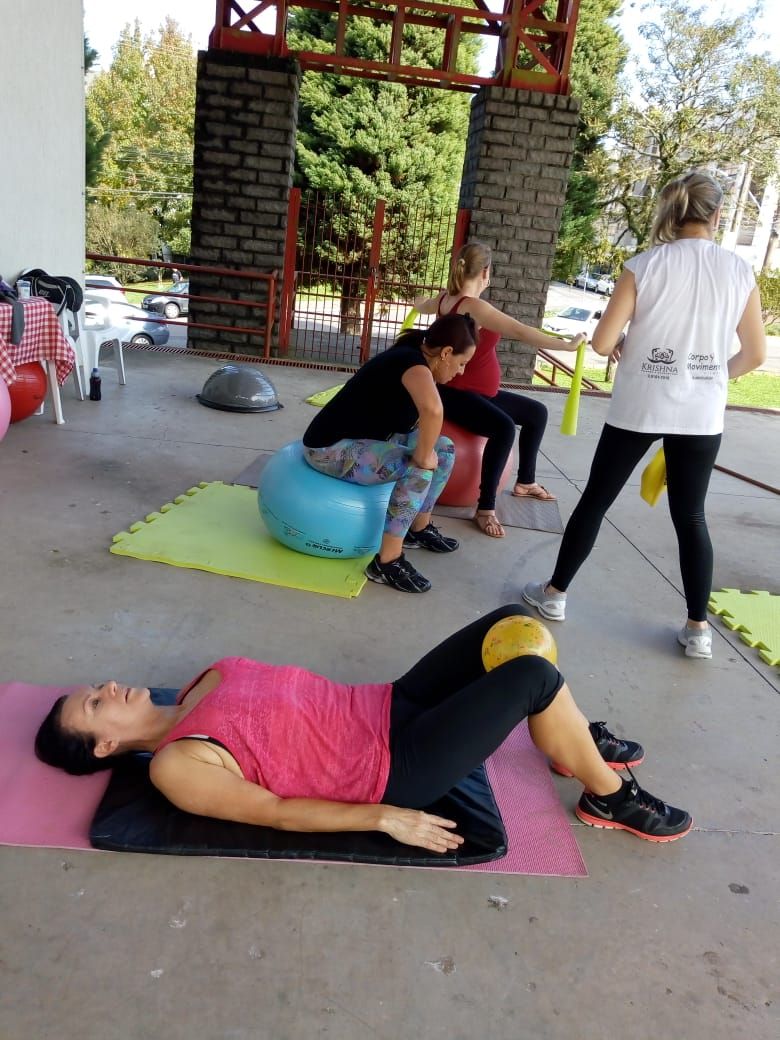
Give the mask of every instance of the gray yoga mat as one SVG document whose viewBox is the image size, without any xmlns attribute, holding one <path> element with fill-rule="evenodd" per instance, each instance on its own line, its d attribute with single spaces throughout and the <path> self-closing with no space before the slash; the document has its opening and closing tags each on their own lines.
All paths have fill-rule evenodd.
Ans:
<svg viewBox="0 0 780 1040">
<path fill-rule="evenodd" d="M 506 491 L 499 494 L 496 505 L 496 512 L 501 525 L 558 534 L 562 534 L 564 530 L 557 501 L 545 501 L 529 498 L 518 498 Z M 273 453 L 263 452 L 234 478 L 232 483 L 256 488 L 263 469 Z M 461 519 L 471 519 L 475 512 L 475 506 L 457 507 L 438 505 L 434 509 L 435 515 Z"/>
<path fill-rule="evenodd" d="M 240 485 L 257 488 L 259 483 L 259 479 L 263 469 L 272 456 L 273 452 L 263 452 L 252 462 L 241 471 L 231 482 L 235 485 Z"/>
<path fill-rule="evenodd" d="M 513 496 L 510 492 L 506 491 L 499 494 L 496 501 L 496 514 L 499 521 L 504 527 L 514 527 L 558 534 L 562 534 L 564 530 L 557 501 L 546 501 L 530 498 L 520 498 Z M 476 511 L 476 506 L 455 507 L 438 504 L 434 508 L 434 514 L 459 519 L 471 519 Z"/>
</svg>

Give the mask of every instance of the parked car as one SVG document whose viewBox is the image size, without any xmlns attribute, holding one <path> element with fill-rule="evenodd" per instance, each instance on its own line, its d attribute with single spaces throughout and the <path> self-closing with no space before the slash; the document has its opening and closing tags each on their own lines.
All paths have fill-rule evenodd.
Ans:
<svg viewBox="0 0 780 1040">
<path fill-rule="evenodd" d="M 112 276 L 94 275 L 90 274 L 85 277 L 85 285 L 87 290 L 94 289 L 100 290 L 109 289 L 107 294 L 112 299 L 129 304 L 125 290 L 120 281 Z"/>
<path fill-rule="evenodd" d="M 163 314 L 166 318 L 173 319 L 188 314 L 189 304 L 189 298 L 180 298 L 181 294 L 189 294 L 189 281 L 182 281 L 164 293 L 158 294 L 149 294 L 143 298 L 142 305 L 144 309 Z"/>
<path fill-rule="evenodd" d="M 598 283 L 598 276 L 585 272 L 581 272 L 574 278 L 574 285 L 591 291 L 595 291 Z"/>
<path fill-rule="evenodd" d="M 170 334 L 167 326 L 156 320 L 156 315 L 138 307 L 114 298 L 113 294 L 90 290 L 85 294 L 84 309 L 84 323 L 87 327 L 91 324 L 107 325 L 125 330 L 127 335 L 122 337 L 122 342 L 140 346 L 162 345 L 168 342 Z"/>
<path fill-rule="evenodd" d="M 589 343 L 597 324 L 602 315 L 602 309 L 598 307 L 576 306 L 568 306 L 557 314 L 543 321 L 543 328 L 548 331 L 569 337 L 581 332 L 585 332 Z"/>
<path fill-rule="evenodd" d="M 596 291 L 601 294 L 611 296 L 614 289 L 615 284 L 612 278 L 606 275 L 599 278 L 596 285 Z"/>
</svg>

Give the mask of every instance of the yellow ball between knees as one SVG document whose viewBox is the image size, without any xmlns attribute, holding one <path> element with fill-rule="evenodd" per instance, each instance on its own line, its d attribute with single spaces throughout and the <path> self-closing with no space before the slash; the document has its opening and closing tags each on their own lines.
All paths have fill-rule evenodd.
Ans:
<svg viewBox="0 0 780 1040">
<path fill-rule="evenodd" d="M 500 620 L 491 627 L 484 638 L 482 646 L 482 660 L 486 671 L 490 671 L 507 661 L 529 654 L 541 656 L 557 665 L 557 649 L 554 639 L 546 626 L 534 618 L 522 615 L 514 615 Z"/>
</svg>

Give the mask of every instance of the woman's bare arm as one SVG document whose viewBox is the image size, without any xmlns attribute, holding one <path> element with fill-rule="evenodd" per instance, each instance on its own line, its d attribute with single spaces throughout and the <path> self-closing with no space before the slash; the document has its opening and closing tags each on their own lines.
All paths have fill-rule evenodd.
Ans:
<svg viewBox="0 0 780 1040">
<path fill-rule="evenodd" d="M 153 759 L 149 773 L 153 784 L 178 808 L 191 813 L 234 822 L 267 826 L 284 831 L 313 832 L 381 831 L 401 842 L 439 852 L 457 848 L 464 840 L 452 831 L 456 822 L 418 811 L 381 804 L 355 804 L 303 798 L 281 798 L 227 769 L 215 754 L 212 760 L 198 749 L 194 752 L 187 747 L 193 742 L 182 741 L 168 746 Z"/>
<path fill-rule="evenodd" d="M 606 308 L 593 333 L 591 345 L 594 351 L 602 356 L 608 356 L 612 354 L 619 342 L 623 329 L 633 316 L 636 302 L 636 282 L 633 274 L 629 269 L 624 269 L 615 285 L 615 288 Z"/>
<path fill-rule="evenodd" d="M 760 298 L 758 288 L 754 288 L 750 295 L 737 329 L 741 349 L 728 360 L 728 378 L 736 378 L 757 368 L 766 360 L 766 336 L 762 318 Z"/>
<path fill-rule="evenodd" d="M 570 338 L 561 338 L 520 322 L 504 313 L 485 301 L 472 296 L 458 308 L 461 314 L 470 314 L 478 326 L 497 332 L 508 339 L 521 340 L 537 349 L 552 350 L 575 350 L 586 337 L 582 333 Z"/>
<path fill-rule="evenodd" d="M 419 297 L 414 300 L 412 306 L 416 310 L 421 314 L 436 314 L 438 309 L 439 303 L 444 294 L 443 292 L 434 297 Z"/>
<path fill-rule="evenodd" d="M 435 469 L 439 463 L 434 448 L 440 434 L 443 420 L 443 406 L 433 377 L 427 365 L 416 365 L 406 370 L 400 380 L 411 396 L 419 415 L 418 439 L 413 458 L 414 464 L 424 469 Z"/>
</svg>

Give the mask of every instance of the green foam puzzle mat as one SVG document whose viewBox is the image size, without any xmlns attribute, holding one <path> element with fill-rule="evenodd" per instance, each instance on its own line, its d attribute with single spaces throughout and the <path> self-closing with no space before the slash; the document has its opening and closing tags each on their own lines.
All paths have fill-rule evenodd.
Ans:
<svg viewBox="0 0 780 1040">
<path fill-rule="evenodd" d="M 306 398 L 306 402 L 315 406 L 321 407 L 328 403 L 339 391 L 344 384 L 340 384 L 316 393 Z"/>
<path fill-rule="evenodd" d="M 345 598 L 356 598 L 366 583 L 364 569 L 371 557 L 352 559 L 324 559 L 297 553 L 274 540 L 264 527 L 259 512 L 256 491 L 248 487 L 212 482 L 193 487 L 125 531 L 115 534 L 110 551 L 115 554 L 187 568 L 198 569 L 249 580 Z"/>
<path fill-rule="evenodd" d="M 743 642 L 757 649 L 761 658 L 767 663 L 773 666 L 780 666 L 780 596 L 763 591 L 755 591 L 747 593 L 731 589 L 725 589 L 718 592 L 712 592 L 708 606 L 710 611 L 720 616 L 725 625 L 738 633 Z"/>
</svg>

